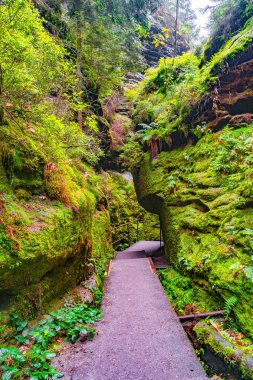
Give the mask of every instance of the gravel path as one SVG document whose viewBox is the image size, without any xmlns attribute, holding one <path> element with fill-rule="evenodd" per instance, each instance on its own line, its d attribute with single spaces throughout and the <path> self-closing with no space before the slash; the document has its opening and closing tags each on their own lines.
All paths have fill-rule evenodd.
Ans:
<svg viewBox="0 0 253 380">
<path fill-rule="evenodd" d="M 107 280 L 102 305 L 104 316 L 102 320 L 97 323 L 98 334 L 93 341 L 85 343 L 78 343 L 65 353 L 60 356 L 54 363 L 61 370 L 65 373 L 65 379 L 74 380 L 174 380 L 205 380 L 207 377 L 184 331 L 168 301 L 158 278 L 151 270 L 148 259 L 143 257 L 143 252 L 136 252 L 136 247 L 142 251 L 143 244 L 133 247 L 130 258 L 123 258 L 122 254 L 113 262 L 110 276 Z"/>
</svg>

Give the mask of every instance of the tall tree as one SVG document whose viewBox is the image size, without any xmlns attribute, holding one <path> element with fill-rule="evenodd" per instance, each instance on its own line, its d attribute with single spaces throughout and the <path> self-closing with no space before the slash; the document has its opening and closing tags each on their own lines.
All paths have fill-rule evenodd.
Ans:
<svg viewBox="0 0 253 380">
<path fill-rule="evenodd" d="M 147 19 L 147 13 L 152 11 L 159 5 L 159 0 L 72 0 L 68 0 L 67 4 L 68 6 L 69 22 L 73 25 L 76 54 L 77 88 L 77 92 L 78 102 L 80 106 L 77 112 L 77 117 L 80 128 L 83 128 L 83 111 L 82 102 L 85 100 L 89 102 L 95 102 L 97 97 L 107 95 L 114 85 L 119 83 L 123 75 L 124 71 L 129 69 L 134 62 L 138 62 L 138 56 L 139 48 L 135 31 L 138 23 L 144 24 Z"/>
<path fill-rule="evenodd" d="M 179 10 L 180 0 L 176 0 L 176 9 L 175 26 L 175 33 L 174 50 L 174 60 L 177 54 L 177 46 L 178 30 L 178 26 Z"/>
<path fill-rule="evenodd" d="M 83 127 L 83 115 L 82 102 L 83 98 L 82 93 L 83 86 L 82 63 L 82 58 L 83 36 L 83 30 L 85 26 L 85 22 L 87 17 L 90 13 L 91 9 L 91 2 L 84 0 L 69 0 L 68 5 L 68 9 L 69 15 L 74 24 L 75 28 L 76 42 L 76 63 L 77 85 L 77 98 L 79 105 L 77 111 L 77 116 L 78 124 L 81 130 Z"/>
<path fill-rule="evenodd" d="M 196 14 L 192 7 L 192 5 L 191 0 L 180 0 L 178 4 L 178 0 L 163 0 L 164 4 L 175 16 L 175 18 L 177 13 L 178 17 L 178 21 L 181 25 L 181 29 L 190 34 L 195 30 L 196 26 Z"/>
</svg>

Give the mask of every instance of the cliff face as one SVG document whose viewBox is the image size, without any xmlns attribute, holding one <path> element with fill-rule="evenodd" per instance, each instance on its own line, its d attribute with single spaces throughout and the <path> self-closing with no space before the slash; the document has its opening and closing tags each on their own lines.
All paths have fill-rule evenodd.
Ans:
<svg viewBox="0 0 253 380">
<path fill-rule="evenodd" d="M 174 267 L 182 273 L 192 278 L 193 282 L 206 289 L 216 302 L 217 308 L 223 308 L 225 301 L 234 295 L 237 299 L 234 309 L 236 320 L 240 328 L 252 337 L 253 333 L 253 293 L 252 289 L 253 275 L 252 253 L 253 249 L 253 190 L 252 186 L 253 172 L 253 136 L 252 132 L 253 100 L 253 72 L 252 41 L 245 49 L 238 52 L 224 62 L 219 61 L 216 68 L 217 80 L 199 102 L 191 102 L 196 105 L 189 108 L 183 119 L 190 122 L 187 128 L 182 122 L 177 131 L 169 136 L 166 153 L 160 146 L 156 158 L 151 159 L 149 153 L 145 153 L 141 162 L 134 172 L 135 186 L 140 203 L 150 212 L 159 214 L 161 220 L 166 252 Z M 173 138 L 188 128 L 188 136 L 174 144 Z M 157 131 L 150 146 L 159 139 Z M 150 92 L 150 87 L 144 82 Z M 192 139 L 192 132 L 196 133 Z"/>
<path fill-rule="evenodd" d="M 253 216 L 252 167 L 249 163 L 252 158 L 252 126 L 247 128 L 240 128 L 232 132 L 224 131 L 218 135 L 214 134 L 205 137 L 194 146 L 176 149 L 168 153 L 161 153 L 157 159 L 150 163 L 148 153 L 145 157 L 140 168 L 135 174 L 135 183 L 139 201 L 148 211 L 158 213 L 162 223 L 163 236 L 168 257 L 175 267 L 183 273 L 191 276 L 193 281 L 206 288 L 217 301 L 217 307 L 223 307 L 226 300 L 233 295 L 237 296 L 238 301 L 234 310 L 239 324 L 244 331 L 253 334 L 252 318 L 252 295 L 253 268 L 251 255 L 252 251 L 252 220 Z"/>
<path fill-rule="evenodd" d="M 156 12 L 149 16 L 150 29 L 147 38 L 142 39 L 143 53 L 147 66 L 150 67 L 156 66 L 161 57 L 165 58 L 174 56 L 174 40 L 175 18 L 168 11 L 163 8 L 159 8 Z M 187 42 L 183 35 L 179 35 L 178 38 L 177 54 L 180 55 L 189 49 L 188 43 Z"/>
<path fill-rule="evenodd" d="M 44 173 L 40 178 L 40 173 L 25 169 L 25 165 L 34 151 L 30 150 L 21 158 L 25 172 L 21 175 L 15 168 L 10 179 L 6 175 L 10 169 L 10 164 L 1 165 L 5 158 L 0 154 L 0 178 L 1 182 L 0 203 L 0 242 L 1 246 L 0 261 L 0 309 L 4 314 L 16 309 L 26 318 L 31 318 L 49 309 L 52 303 L 56 301 L 67 292 L 94 273 L 94 265 L 103 266 L 112 251 L 111 242 L 111 229 L 109 212 L 106 208 L 100 209 L 97 203 L 99 199 L 96 195 L 83 187 L 76 187 L 76 183 L 72 182 L 72 186 L 79 194 L 71 205 L 49 192 L 49 180 Z M 67 177 L 51 164 L 52 174 L 55 181 L 51 190 L 60 192 Z M 83 182 L 81 176 L 86 176 L 95 178 L 92 172 L 80 174 L 79 181 Z M 59 183 L 57 178 L 59 174 L 61 178 Z"/>
<path fill-rule="evenodd" d="M 218 76 L 218 80 L 216 85 L 211 92 L 209 98 L 202 101 L 199 108 L 200 112 L 199 122 L 206 122 L 209 127 L 215 132 L 220 130 L 227 125 L 239 125 L 244 122 L 249 124 L 253 119 L 253 50 L 251 44 L 246 51 L 240 54 L 237 58 L 230 62 Z"/>
</svg>

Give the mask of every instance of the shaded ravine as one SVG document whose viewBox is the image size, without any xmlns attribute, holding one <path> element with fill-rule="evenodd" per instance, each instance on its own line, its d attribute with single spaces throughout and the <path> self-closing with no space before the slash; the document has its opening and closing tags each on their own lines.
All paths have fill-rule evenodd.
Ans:
<svg viewBox="0 0 253 380">
<path fill-rule="evenodd" d="M 65 375 L 65 379 L 78 380 L 114 380 L 118 379 L 125 380 L 171 380 L 175 379 L 186 380 L 205 380 L 207 377 L 172 307 L 169 303 L 157 276 L 152 270 L 148 260 L 145 256 L 145 251 L 159 249 L 160 242 L 139 242 L 129 249 L 117 255 L 111 266 L 111 270 L 105 285 L 105 291 L 102 304 L 102 309 L 104 316 L 101 321 L 97 323 L 97 334 L 93 341 L 84 343 L 78 342 L 56 359 L 54 363 Z"/>
</svg>

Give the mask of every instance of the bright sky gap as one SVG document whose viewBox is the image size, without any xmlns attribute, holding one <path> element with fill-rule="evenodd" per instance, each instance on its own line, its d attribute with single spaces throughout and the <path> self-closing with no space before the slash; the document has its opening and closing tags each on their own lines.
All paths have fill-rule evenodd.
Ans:
<svg viewBox="0 0 253 380">
<path fill-rule="evenodd" d="M 213 4 L 211 0 L 191 0 L 193 9 L 195 10 L 197 17 L 197 24 L 201 29 L 200 35 L 204 37 L 208 35 L 209 31 L 208 28 L 208 24 L 209 12 L 206 12 L 204 15 L 200 10 L 208 6 Z"/>
</svg>

